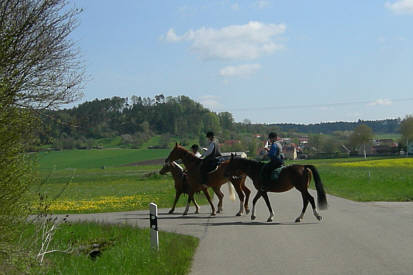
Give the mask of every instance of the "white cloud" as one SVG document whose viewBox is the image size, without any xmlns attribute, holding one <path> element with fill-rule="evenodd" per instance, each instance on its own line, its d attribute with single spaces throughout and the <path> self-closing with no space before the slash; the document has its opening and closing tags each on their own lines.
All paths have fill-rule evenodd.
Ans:
<svg viewBox="0 0 413 275">
<path fill-rule="evenodd" d="M 230 76 L 228 77 L 235 76 L 244 76 L 253 74 L 262 67 L 261 66 L 260 64 L 242 64 L 244 65 L 232 66 L 228 66 L 221 69 L 219 73 L 220 75 L 225 77 Z"/>
<path fill-rule="evenodd" d="M 397 0 L 397 1 L 392 3 L 390 2 L 386 2 L 385 6 L 393 12 L 397 14 L 413 14 L 413 0 Z"/>
<path fill-rule="evenodd" d="M 393 102 L 389 99 L 376 99 L 378 100 L 368 103 L 368 106 L 386 105 L 391 105 L 392 103 Z"/>
<path fill-rule="evenodd" d="M 164 39 L 169 42 L 177 42 L 181 40 L 181 38 L 177 36 L 174 30 L 172 29 L 171 28 L 163 38 Z"/>
<path fill-rule="evenodd" d="M 244 25 L 232 25 L 224 27 L 220 29 L 209 28 L 203 27 L 196 30 L 190 30 L 182 35 L 178 35 L 171 28 L 163 38 L 169 42 L 174 42 L 187 41 L 192 43 L 191 49 L 205 59 L 229 59 L 233 60 L 240 59 L 255 59 L 265 55 L 271 54 L 276 51 L 285 48 L 282 44 L 275 40 L 279 35 L 285 32 L 286 26 L 283 24 L 268 24 L 252 21 Z"/>
<path fill-rule="evenodd" d="M 199 102 L 205 107 L 211 109 L 221 108 L 222 106 L 223 105 L 219 103 L 219 98 L 218 96 L 210 95 L 206 95 L 199 98 Z"/>
</svg>

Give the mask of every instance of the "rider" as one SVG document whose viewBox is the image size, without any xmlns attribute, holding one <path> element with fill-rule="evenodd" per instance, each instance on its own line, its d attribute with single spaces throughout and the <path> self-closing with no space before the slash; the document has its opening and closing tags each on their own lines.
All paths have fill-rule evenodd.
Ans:
<svg viewBox="0 0 413 275">
<path fill-rule="evenodd" d="M 205 187 L 206 187 L 207 178 L 208 176 L 208 172 L 215 168 L 218 162 L 218 161 L 217 157 L 221 156 L 221 153 L 219 148 L 218 141 L 215 139 L 213 131 L 209 131 L 206 136 L 207 137 L 209 141 L 209 145 L 207 151 L 202 154 L 201 159 L 203 159 L 202 163 L 201 164 L 200 170 L 202 178 L 201 184 Z"/>
<path fill-rule="evenodd" d="M 198 150 L 199 148 L 200 147 L 196 144 L 193 144 L 191 147 L 191 149 L 195 156 L 199 158 L 201 157 L 201 155 Z"/>
<path fill-rule="evenodd" d="M 281 144 L 277 141 L 277 135 L 275 132 L 271 132 L 268 137 L 269 141 L 269 148 L 263 148 L 268 152 L 267 156 L 269 157 L 270 161 L 265 167 L 263 172 L 264 180 L 265 178 L 264 183 L 268 183 L 271 176 L 272 171 L 282 166 L 284 163 L 282 152 L 282 148 Z M 264 189 L 267 187 L 263 185 L 262 188 Z"/>
</svg>

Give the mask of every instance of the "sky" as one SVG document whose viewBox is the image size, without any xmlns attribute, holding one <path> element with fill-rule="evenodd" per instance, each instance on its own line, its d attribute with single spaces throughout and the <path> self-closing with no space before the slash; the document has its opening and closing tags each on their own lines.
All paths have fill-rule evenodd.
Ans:
<svg viewBox="0 0 413 275">
<path fill-rule="evenodd" d="M 133 95 L 152 98 L 156 95 L 175 96 L 185 95 L 215 112 L 230 112 L 236 122 L 269 123 L 297 123 L 304 124 L 339 121 L 376 120 L 404 117 L 413 113 L 413 0 L 349 0 L 345 1 L 329 0 L 300 1 L 296 0 L 270 1 L 239 1 L 189 0 L 185 1 L 127 0 L 112 1 L 104 0 L 73 0 L 70 5 L 83 10 L 79 18 L 79 25 L 72 34 L 71 38 L 78 47 L 88 75 L 83 99 L 77 103 L 116 96 L 129 98 Z"/>
</svg>

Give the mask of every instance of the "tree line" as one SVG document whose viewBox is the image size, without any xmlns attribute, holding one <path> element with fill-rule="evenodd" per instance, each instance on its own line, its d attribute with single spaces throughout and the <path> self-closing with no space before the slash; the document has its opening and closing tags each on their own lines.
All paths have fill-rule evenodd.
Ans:
<svg viewBox="0 0 413 275">
<path fill-rule="evenodd" d="M 96 147 L 96 139 L 121 137 L 122 143 L 130 148 L 138 148 L 146 141 L 155 135 L 160 135 L 158 148 L 168 148 L 172 138 L 177 139 L 185 144 L 186 140 L 195 140 L 201 145 L 206 144 L 205 132 L 214 131 L 221 141 L 232 140 L 237 142 L 225 144 L 224 149 L 228 151 L 248 151 L 254 155 L 269 132 L 274 131 L 278 132 L 280 136 L 292 138 L 292 142 L 299 144 L 299 138 L 304 135 L 309 137 L 309 144 L 306 149 L 306 154 L 315 152 L 330 153 L 345 151 L 344 146 L 352 150 L 360 145 L 359 138 L 353 133 L 363 128 L 371 140 L 373 133 L 400 133 L 404 120 L 399 119 L 392 119 L 372 121 L 342 122 L 331 122 L 305 125 L 301 124 L 253 124 L 247 120 L 240 122 L 235 122 L 231 113 L 227 112 L 215 113 L 204 107 L 199 103 L 184 95 L 175 97 L 166 96 L 159 94 L 152 98 L 136 96 L 129 98 L 116 97 L 95 100 L 83 103 L 70 109 L 56 110 L 44 110 L 41 117 L 43 118 L 42 128 L 38 128 L 36 145 L 50 144 L 57 149 L 71 149 L 76 148 L 83 149 Z"/>
</svg>

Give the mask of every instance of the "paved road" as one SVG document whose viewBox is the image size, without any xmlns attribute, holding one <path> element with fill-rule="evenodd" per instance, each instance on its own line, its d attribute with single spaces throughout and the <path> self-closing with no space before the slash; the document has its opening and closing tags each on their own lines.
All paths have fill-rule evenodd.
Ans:
<svg viewBox="0 0 413 275">
<path fill-rule="evenodd" d="M 285 193 L 269 195 L 276 214 L 274 222 L 270 223 L 265 222 L 268 217 L 268 211 L 262 199 L 257 204 L 257 220 L 252 222 L 249 216 L 235 217 L 238 207 L 238 201 L 224 200 L 224 214 L 219 214 L 215 217 L 209 217 L 209 206 L 201 206 L 201 214 L 197 215 L 191 214 L 185 217 L 181 217 L 182 209 L 177 209 L 177 214 L 167 215 L 167 209 L 160 209 L 159 229 L 162 230 L 192 235 L 200 238 L 200 243 L 194 259 L 191 274 L 335 274 L 413 274 L 413 203 L 358 203 L 328 195 L 329 209 L 320 213 L 324 218 L 321 223 L 314 219 L 310 205 L 302 223 L 297 224 L 293 222 L 300 212 L 302 206 L 301 197 L 298 191 L 292 190 Z M 131 212 L 84 215 L 71 215 L 70 220 L 94 220 L 112 223 L 126 223 L 148 228 L 148 211 L 136 211 Z M 193 212 L 193 206 L 189 211 Z M 312 191 L 313 196 L 317 195 Z"/>
</svg>

